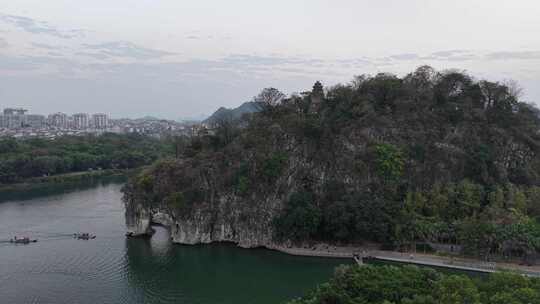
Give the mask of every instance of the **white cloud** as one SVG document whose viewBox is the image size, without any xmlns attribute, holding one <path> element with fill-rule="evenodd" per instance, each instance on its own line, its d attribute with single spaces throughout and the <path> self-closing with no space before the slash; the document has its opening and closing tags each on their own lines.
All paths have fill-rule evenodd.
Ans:
<svg viewBox="0 0 540 304">
<path fill-rule="evenodd" d="M 53 36 L 58 38 L 69 39 L 77 37 L 82 37 L 85 35 L 85 31 L 81 29 L 61 29 L 50 25 L 46 22 L 33 19 L 28 17 L 4 14 L 0 14 L 0 21 L 4 22 L 24 31 L 34 34 L 41 34 Z"/>
<path fill-rule="evenodd" d="M 194 113 L 209 112 L 220 106 L 233 106 L 253 96 L 261 87 L 274 86 L 288 92 L 309 89 L 316 78 L 328 85 L 349 81 L 354 74 L 391 72 L 402 75 L 425 63 L 440 70 L 449 68 L 466 69 L 476 76 L 496 80 L 513 77 L 523 83 L 530 100 L 540 100 L 540 90 L 537 85 L 540 80 L 540 40 L 535 38 L 540 29 L 540 4 L 536 1 L 522 1 L 519 6 L 511 2 L 495 5 L 491 2 L 463 0 L 447 1 L 344 0 L 335 2 L 314 0 L 260 2 L 235 0 L 227 1 L 143 1 L 135 6 L 130 0 L 58 1 L 29 0 L 25 1 L 4 1 L 0 18 L 0 48 L 0 75 L 3 86 L 0 97 L 4 99 L 26 101 L 29 108 L 47 110 L 51 107 L 93 107 L 97 110 L 124 113 L 187 115 Z M 37 87 L 43 98 L 36 93 L 27 87 Z M 16 71 L 17 77 L 5 76 Z M 42 105 L 46 100 L 51 106 Z"/>
<path fill-rule="evenodd" d="M 104 55 L 111 57 L 123 58 L 142 59 L 140 60 L 149 59 L 153 59 L 160 58 L 165 56 L 174 55 L 174 53 L 165 51 L 142 47 L 130 42 L 122 41 L 116 41 L 112 42 L 108 42 L 96 44 L 84 44 L 83 48 L 90 51 L 92 51 L 95 53 L 85 53 L 88 55 L 93 56 L 96 58 L 105 58 Z"/>
<path fill-rule="evenodd" d="M 511 59 L 524 60 L 535 60 L 540 59 L 540 51 L 503 51 L 501 52 L 493 52 L 486 55 L 487 59 L 498 60 L 507 60 Z"/>
</svg>

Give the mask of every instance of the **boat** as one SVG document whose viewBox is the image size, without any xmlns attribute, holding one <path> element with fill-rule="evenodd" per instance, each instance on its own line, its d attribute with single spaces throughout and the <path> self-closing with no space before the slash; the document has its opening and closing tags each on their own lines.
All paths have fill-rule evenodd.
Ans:
<svg viewBox="0 0 540 304">
<path fill-rule="evenodd" d="M 85 240 L 95 239 L 97 237 L 94 235 L 92 235 L 88 233 L 75 233 L 73 238 Z"/>
<path fill-rule="evenodd" d="M 19 238 L 16 236 L 14 238 L 10 239 L 10 243 L 21 244 L 26 244 L 33 243 L 37 242 L 37 239 L 30 239 L 29 237 L 25 237 Z"/>
</svg>

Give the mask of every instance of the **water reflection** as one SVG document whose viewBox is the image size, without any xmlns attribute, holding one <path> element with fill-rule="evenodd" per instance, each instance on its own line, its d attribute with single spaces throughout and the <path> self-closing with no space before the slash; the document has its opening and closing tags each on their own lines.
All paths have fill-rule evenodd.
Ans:
<svg viewBox="0 0 540 304">
<path fill-rule="evenodd" d="M 170 243 L 167 230 L 161 227 L 156 227 L 156 234 L 150 239 L 128 239 L 126 243 L 130 284 L 136 285 L 138 289 L 144 290 L 144 303 L 168 303 L 167 299 L 177 303 L 184 303 L 178 300 L 185 299 L 187 303 L 278 303 L 301 294 L 329 277 L 334 267 L 340 263 L 349 262 L 314 258 L 296 257 L 262 249 L 249 250 L 236 247 L 230 244 L 218 244 L 194 246 L 184 246 Z"/>
<path fill-rule="evenodd" d="M 8 184 L 4 189 L 0 188 L 0 203 L 2 202 L 14 200 L 20 201 L 31 200 L 31 199 L 70 193 L 91 189 L 101 186 L 105 186 L 109 184 L 117 184 L 124 183 L 127 179 L 127 177 L 122 175 L 118 175 L 114 176 L 109 176 L 90 178 L 59 183 L 40 183 L 24 188 L 20 188 L 16 186 L 10 187 Z"/>
</svg>

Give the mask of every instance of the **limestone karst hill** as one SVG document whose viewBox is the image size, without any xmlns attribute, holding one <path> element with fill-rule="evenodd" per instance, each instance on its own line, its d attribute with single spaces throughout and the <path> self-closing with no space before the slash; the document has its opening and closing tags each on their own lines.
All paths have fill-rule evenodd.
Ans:
<svg viewBox="0 0 540 304">
<path fill-rule="evenodd" d="M 351 83 L 323 89 L 319 82 L 310 93 L 286 97 L 275 89 L 265 89 L 255 100 L 261 104 L 261 111 L 250 116 L 247 121 L 228 121 L 181 143 L 182 156 L 177 159 L 164 159 L 132 180 L 124 189 L 129 227 L 135 234 L 145 232 L 152 216 L 170 226 L 174 241 L 191 244 L 230 240 L 246 247 L 317 241 L 349 243 L 370 240 L 392 247 L 411 247 L 420 242 L 455 244 L 463 251 L 478 255 L 504 255 L 510 252 L 528 258 L 540 248 L 540 228 L 536 219 L 540 216 L 539 159 L 540 140 L 538 108 L 519 101 L 519 90 L 512 85 L 474 79 L 465 73 L 453 71 L 438 72 L 429 67 L 421 67 L 402 78 L 389 74 L 356 77 Z"/>
</svg>

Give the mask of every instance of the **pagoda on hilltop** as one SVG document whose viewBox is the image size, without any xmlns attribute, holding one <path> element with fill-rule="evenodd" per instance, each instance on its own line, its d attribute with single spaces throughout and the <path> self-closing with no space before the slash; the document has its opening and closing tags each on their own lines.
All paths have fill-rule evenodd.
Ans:
<svg viewBox="0 0 540 304">
<path fill-rule="evenodd" d="M 319 110 L 321 105 L 324 98 L 324 93 L 323 86 L 320 81 L 316 81 L 314 85 L 311 93 L 310 96 L 311 103 L 310 104 L 310 111 L 311 113 L 315 113 Z"/>
</svg>

